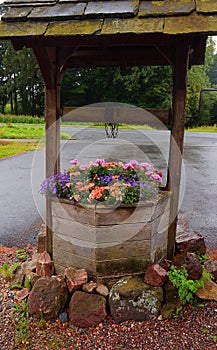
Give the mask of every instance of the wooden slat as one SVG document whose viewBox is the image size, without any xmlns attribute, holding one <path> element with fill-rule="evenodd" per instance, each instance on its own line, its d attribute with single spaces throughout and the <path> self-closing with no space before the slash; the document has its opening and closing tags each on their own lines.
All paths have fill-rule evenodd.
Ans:
<svg viewBox="0 0 217 350">
<path fill-rule="evenodd" d="M 103 123 L 107 122 L 137 125 L 144 125 L 146 124 L 154 127 L 157 126 L 159 127 L 159 119 L 165 126 L 169 126 L 171 122 L 171 112 L 170 110 L 150 108 L 145 109 L 139 108 L 130 108 L 120 104 L 111 108 L 111 113 L 106 113 L 107 106 L 102 106 L 102 104 L 97 105 L 92 105 L 81 107 L 64 107 L 62 113 L 63 114 L 62 121 L 80 122 L 84 122 Z"/>
</svg>

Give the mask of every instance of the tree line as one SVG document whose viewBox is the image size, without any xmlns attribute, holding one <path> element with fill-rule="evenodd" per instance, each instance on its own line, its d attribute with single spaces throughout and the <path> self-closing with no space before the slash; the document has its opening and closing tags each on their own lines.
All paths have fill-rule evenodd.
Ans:
<svg viewBox="0 0 217 350">
<path fill-rule="evenodd" d="M 159 108 L 170 109 L 172 104 L 172 67 L 150 66 L 146 67 L 133 67 L 123 71 L 118 67 L 76 68 L 72 68 L 67 71 L 62 82 L 61 93 L 61 102 L 62 106 L 82 106 L 94 103 L 103 102 L 121 102 L 144 108 Z M 36 116 L 44 116 L 44 83 L 37 62 L 33 53 L 30 49 L 24 49 L 16 52 L 9 41 L 0 41 L 0 110 L 3 114 L 6 109 L 6 105 L 10 105 L 11 113 Z M 207 44 L 205 64 L 200 66 L 194 66 L 189 70 L 186 112 L 187 116 L 196 116 L 198 113 L 200 90 L 207 88 L 217 88 L 217 56 L 215 49 L 214 41 L 210 37 Z M 217 123 L 217 92 L 203 93 L 201 113 L 199 118 L 187 118 L 186 121 L 187 126 L 204 124 L 209 125 Z"/>
</svg>

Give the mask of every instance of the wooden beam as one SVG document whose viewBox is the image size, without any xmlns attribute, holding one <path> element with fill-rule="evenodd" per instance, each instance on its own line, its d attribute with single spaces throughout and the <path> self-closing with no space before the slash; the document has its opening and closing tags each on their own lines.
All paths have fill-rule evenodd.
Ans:
<svg viewBox="0 0 217 350">
<path fill-rule="evenodd" d="M 45 105 L 46 109 L 45 118 L 46 140 L 46 177 L 50 177 L 60 171 L 60 124 L 59 120 L 60 114 L 60 87 L 59 83 L 60 79 L 60 74 L 58 64 L 58 57 L 56 52 L 53 48 L 46 51 L 37 50 L 37 57 L 40 67 L 43 67 L 43 74 L 44 79 L 46 87 L 46 94 Z M 52 256 L 53 247 L 52 236 L 52 227 L 51 204 L 50 197 L 46 197 L 46 248 L 48 252 Z M 44 62 L 44 58 L 46 62 L 44 67 Z"/>
<path fill-rule="evenodd" d="M 56 68 L 56 64 L 55 59 L 51 56 L 54 56 L 57 49 L 53 48 L 48 48 L 42 47 L 38 46 L 40 47 L 33 47 L 33 50 L 39 65 L 45 84 L 45 86 L 49 88 L 53 88 L 54 87 L 56 83 L 55 78 Z"/>
<path fill-rule="evenodd" d="M 175 242 L 177 223 L 177 219 L 179 204 L 179 198 L 181 174 L 182 162 L 183 146 L 184 136 L 185 116 L 187 81 L 187 75 L 189 63 L 189 52 L 190 48 L 188 42 L 184 43 L 177 43 L 175 54 L 175 63 L 173 69 L 174 84 L 173 93 L 173 111 L 172 128 L 170 142 L 169 165 L 168 184 L 168 188 L 171 192 L 170 217 L 170 225 L 168 235 L 168 242 L 167 247 L 168 259 L 172 259 L 175 249 Z"/>
</svg>

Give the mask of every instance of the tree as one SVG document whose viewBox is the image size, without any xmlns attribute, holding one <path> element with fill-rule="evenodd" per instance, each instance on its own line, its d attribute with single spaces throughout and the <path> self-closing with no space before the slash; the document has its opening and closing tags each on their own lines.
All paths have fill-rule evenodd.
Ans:
<svg viewBox="0 0 217 350">
<path fill-rule="evenodd" d="M 3 73 L 4 89 L 6 89 L 8 98 L 10 102 L 11 106 L 11 113 L 17 114 L 42 115 L 44 112 L 44 86 L 40 71 L 36 60 L 31 50 L 29 49 L 24 49 L 19 51 L 15 51 L 9 41 L 6 46 L 2 60 Z"/>
</svg>

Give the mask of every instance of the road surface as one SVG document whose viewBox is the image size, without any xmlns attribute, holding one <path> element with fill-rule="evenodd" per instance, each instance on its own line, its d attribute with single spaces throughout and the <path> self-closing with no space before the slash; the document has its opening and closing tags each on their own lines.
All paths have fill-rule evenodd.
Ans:
<svg viewBox="0 0 217 350">
<path fill-rule="evenodd" d="M 27 243 L 36 243 L 38 230 L 45 217 L 45 209 L 44 200 L 38 192 L 40 184 L 44 177 L 44 151 L 40 150 L 0 160 L 0 243 L 9 246 L 16 245 L 20 246 Z M 203 235 L 208 246 L 217 248 L 217 241 L 216 237 L 217 231 L 217 134 L 205 133 L 185 133 L 184 164 L 182 176 L 182 185 L 179 216 L 179 223 L 183 219 L 187 220 L 189 227 Z M 66 169 L 70 159 L 77 158 L 83 163 L 99 158 L 115 159 L 126 161 L 132 159 L 147 161 L 151 163 L 157 168 L 162 170 L 164 174 L 164 181 L 166 181 L 166 174 L 169 146 L 169 133 L 165 131 L 119 130 L 118 139 L 106 139 L 104 129 L 93 129 L 63 128 L 77 139 L 75 140 L 61 142 L 61 170 Z"/>
</svg>

